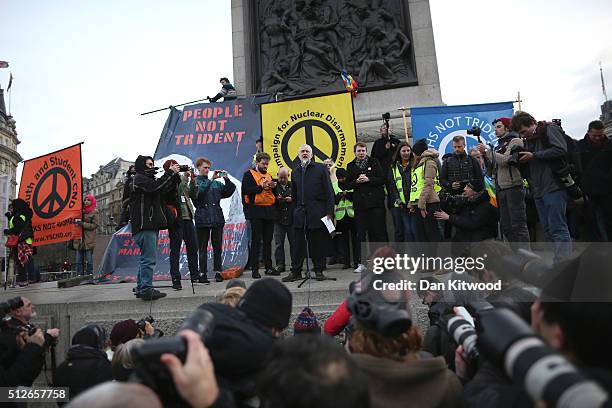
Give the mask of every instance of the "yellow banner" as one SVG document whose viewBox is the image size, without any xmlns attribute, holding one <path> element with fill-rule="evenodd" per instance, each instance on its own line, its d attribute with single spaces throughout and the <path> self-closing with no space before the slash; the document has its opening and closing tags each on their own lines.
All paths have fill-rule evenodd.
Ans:
<svg viewBox="0 0 612 408">
<path fill-rule="evenodd" d="M 330 157 L 338 167 L 346 168 L 347 164 L 355 158 L 353 149 L 356 139 L 354 116 L 351 94 L 347 92 L 338 94 L 263 104 L 261 108 L 263 147 L 264 152 L 270 153 L 271 159 L 268 171 L 275 177 L 280 167 L 295 168 L 299 163 L 297 156 L 299 147 L 303 144 L 309 144 L 313 149 L 313 157 L 316 162 L 321 162 Z"/>
</svg>

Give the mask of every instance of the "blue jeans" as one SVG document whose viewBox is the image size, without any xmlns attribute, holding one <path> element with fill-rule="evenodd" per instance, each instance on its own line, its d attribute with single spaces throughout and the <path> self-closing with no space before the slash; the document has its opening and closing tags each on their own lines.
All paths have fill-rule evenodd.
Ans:
<svg viewBox="0 0 612 408">
<path fill-rule="evenodd" d="M 141 293 L 152 288 L 152 284 L 154 268 L 156 264 L 156 258 L 158 234 L 158 230 L 142 230 L 133 236 L 133 237 L 141 252 L 139 260 L 139 266 L 137 282 L 136 293 Z"/>
<path fill-rule="evenodd" d="M 394 237 L 395 235 L 396 242 L 417 242 L 416 236 L 415 215 L 410 213 L 408 210 L 399 208 L 391 208 L 391 212 L 393 217 L 393 221 L 395 232 Z"/>
<path fill-rule="evenodd" d="M 86 250 L 82 251 L 77 249 L 76 254 L 76 267 L 77 275 L 88 275 L 93 273 L 93 259 L 92 261 L 93 250 Z M 85 262 L 86 263 L 85 272 L 83 274 L 83 268 Z"/>
<path fill-rule="evenodd" d="M 547 239 L 553 243 L 554 261 L 556 262 L 571 255 L 572 248 L 571 239 L 566 218 L 566 211 L 568 196 L 565 190 L 559 190 L 544 195 L 543 197 L 534 199 L 540 221 L 544 229 Z"/>
</svg>

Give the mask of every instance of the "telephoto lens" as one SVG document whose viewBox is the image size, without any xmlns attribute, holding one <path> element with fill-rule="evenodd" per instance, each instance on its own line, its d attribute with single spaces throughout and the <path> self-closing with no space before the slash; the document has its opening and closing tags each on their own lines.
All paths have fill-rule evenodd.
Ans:
<svg viewBox="0 0 612 408">
<path fill-rule="evenodd" d="M 477 346 L 477 339 L 478 339 L 475 328 L 466 320 L 462 317 L 458 316 L 454 316 L 448 320 L 447 327 L 447 331 L 454 339 L 457 344 L 462 345 L 465 352 L 472 361 L 478 359 L 479 353 Z"/>
<path fill-rule="evenodd" d="M 161 355 L 166 353 L 175 354 L 184 364 L 187 353 L 187 345 L 185 340 L 179 335 L 182 330 L 191 330 L 199 334 L 204 343 L 209 339 L 214 329 L 214 317 L 211 312 L 201 309 L 196 309 L 191 315 L 187 317 L 179 329 L 176 336 L 145 341 L 139 348 L 134 349 L 134 357 L 136 364 L 135 374 L 140 382 L 154 390 L 161 399 L 165 407 L 185 407 L 189 406 L 182 398 L 176 389 L 174 382 L 167 368 L 160 360 Z"/>
<path fill-rule="evenodd" d="M 508 309 L 489 309 L 478 313 L 478 347 L 482 354 L 502 368 L 508 376 L 525 389 L 534 402 L 545 401 L 547 407 L 579 407 L 583 408 L 609 406 L 609 396 L 597 383 L 587 378 L 574 367 L 566 358 L 552 350 L 540 339 L 522 319 Z"/>
</svg>

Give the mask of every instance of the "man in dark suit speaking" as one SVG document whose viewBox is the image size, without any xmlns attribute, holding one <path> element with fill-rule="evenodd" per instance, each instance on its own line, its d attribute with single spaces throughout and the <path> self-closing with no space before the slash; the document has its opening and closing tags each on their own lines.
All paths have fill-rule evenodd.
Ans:
<svg viewBox="0 0 612 408">
<path fill-rule="evenodd" d="M 302 279 L 302 267 L 304 259 L 307 255 L 306 250 L 308 244 L 308 251 L 313 261 L 316 280 L 325 280 L 323 269 L 325 261 L 326 249 L 331 241 L 327 230 L 321 219 L 327 217 L 333 221 L 334 207 L 334 193 L 329 174 L 325 165 L 312 161 L 312 147 L 304 143 L 298 150 L 299 165 L 292 170 L 292 193 L 295 205 L 294 214 L 294 243 L 291 256 L 292 260 L 291 273 L 283 278 L 283 282 L 291 282 Z"/>
</svg>

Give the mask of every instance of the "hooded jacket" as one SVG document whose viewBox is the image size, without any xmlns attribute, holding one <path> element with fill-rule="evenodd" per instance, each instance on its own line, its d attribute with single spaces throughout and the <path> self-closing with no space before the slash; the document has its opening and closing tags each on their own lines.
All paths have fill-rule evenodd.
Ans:
<svg viewBox="0 0 612 408">
<path fill-rule="evenodd" d="M 368 379 L 372 408 L 423 407 L 459 407 L 462 388 L 460 382 L 453 372 L 447 368 L 445 361 L 442 357 L 424 358 L 409 363 L 396 361 L 364 354 L 353 354 L 352 357 L 363 372 L 367 375 Z"/>
<path fill-rule="evenodd" d="M 132 234 L 136 234 L 142 230 L 159 230 L 167 227 L 168 221 L 163 209 L 162 204 L 161 195 L 170 192 L 174 186 L 174 173 L 170 170 L 165 172 L 161 178 L 155 180 L 155 175 L 153 169 L 146 169 L 145 164 L 147 159 L 153 160 L 152 157 L 139 155 L 135 163 L 135 169 L 136 173 L 131 183 L 130 196 L 130 219 L 132 226 Z"/>
<path fill-rule="evenodd" d="M 424 167 L 424 175 L 425 179 L 424 186 L 418 201 L 416 202 L 419 209 L 425 210 L 427 204 L 436 203 L 440 202 L 438 194 L 434 188 L 435 180 L 438 175 L 439 170 L 438 153 L 435 149 L 427 149 L 420 157 L 418 163 L 413 172 L 420 172 L 423 165 Z"/>
<path fill-rule="evenodd" d="M 498 139 L 498 144 L 495 148 L 495 159 L 496 167 L 493 172 L 497 188 L 501 190 L 523 186 L 523 179 L 518 166 L 511 166 L 509 163 L 512 149 L 516 146 L 523 148 L 524 144 L 523 141 L 515 132 L 511 132 Z M 487 166 L 493 166 L 493 151 L 489 148 L 486 152 L 485 159 Z"/>
</svg>

